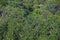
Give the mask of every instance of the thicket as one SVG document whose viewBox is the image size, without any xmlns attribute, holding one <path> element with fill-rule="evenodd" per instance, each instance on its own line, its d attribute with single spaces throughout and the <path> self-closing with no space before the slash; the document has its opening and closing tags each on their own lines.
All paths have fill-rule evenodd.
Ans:
<svg viewBox="0 0 60 40">
<path fill-rule="evenodd" d="M 60 40 L 60 0 L 0 0 L 0 40 Z"/>
</svg>

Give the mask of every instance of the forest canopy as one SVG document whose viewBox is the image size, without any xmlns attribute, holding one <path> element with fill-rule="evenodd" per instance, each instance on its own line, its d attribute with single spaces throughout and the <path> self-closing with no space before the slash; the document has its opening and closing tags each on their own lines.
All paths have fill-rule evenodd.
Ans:
<svg viewBox="0 0 60 40">
<path fill-rule="evenodd" d="M 60 0 L 0 0 L 0 40 L 60 40 Z"/>
</svg>

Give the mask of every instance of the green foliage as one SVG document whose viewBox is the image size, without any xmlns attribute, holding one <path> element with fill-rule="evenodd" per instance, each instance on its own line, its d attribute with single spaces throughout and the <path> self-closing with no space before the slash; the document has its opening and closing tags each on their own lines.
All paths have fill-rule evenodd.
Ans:
<svg viewBox="0 0 60 40">
<path fill-rule="evenodd" d="M 58 39 L 60 35 L 60 8 L 59 10 L 60 6 L 59 8 L 58 6 L 60 2 L 59 0 L 0 0 L 0 40 L 58 40 Z"/>
</svg>

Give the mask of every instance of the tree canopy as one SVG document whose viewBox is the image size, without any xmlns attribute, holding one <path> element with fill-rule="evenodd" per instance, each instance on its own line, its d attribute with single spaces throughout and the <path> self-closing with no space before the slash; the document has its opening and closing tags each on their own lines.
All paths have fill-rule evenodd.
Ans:
<svg viewBox="0 0 60 40">
<path fill-rule="evenodd" d="M 60 40 L 60 0 L 0 0 L 0 40 Z"/>
</svg>

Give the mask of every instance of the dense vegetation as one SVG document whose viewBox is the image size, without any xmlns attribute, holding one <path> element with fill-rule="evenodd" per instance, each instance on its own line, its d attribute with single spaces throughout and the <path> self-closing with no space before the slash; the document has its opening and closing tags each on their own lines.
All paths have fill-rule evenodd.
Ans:
<svg viewBox="0 0 60 40">
<path fill-rule="evenodd" d="M 60 40 L 60 0 L 0 0 L 0 40 Z"/>
</svg>

